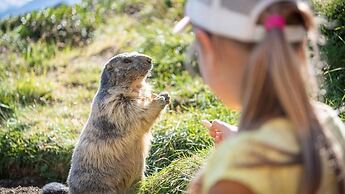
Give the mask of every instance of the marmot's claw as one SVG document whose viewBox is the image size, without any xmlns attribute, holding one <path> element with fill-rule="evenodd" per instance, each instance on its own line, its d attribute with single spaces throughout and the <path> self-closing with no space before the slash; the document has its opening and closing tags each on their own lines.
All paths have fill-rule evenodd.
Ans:
<svg viewBox="0 0 345 194">
<path fill-rule="evenodd" d="M 170 97 L 168 93 L 164 92 L 163 92 L 159 94 L 155 97 L 155 101 L 156 100 L 160 102 L 163 103 L 164 106 L 170 103 Z"/>
<path fill-rule="evenodd" d="M 164 97 L 166 102 L 169 103 L 170 103 L 170 97 L 168 93 L 166 92 L 162 92 L 158 95 L 161 96 L 163 96 Z"/>
</svg>

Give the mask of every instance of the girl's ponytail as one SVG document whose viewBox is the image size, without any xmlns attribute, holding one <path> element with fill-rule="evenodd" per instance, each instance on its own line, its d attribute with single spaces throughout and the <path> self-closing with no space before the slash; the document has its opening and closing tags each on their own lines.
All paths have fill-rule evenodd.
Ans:
<svg viewBox="0 0 345 194">
<path fill-rule="evenodd" d="M 292 15 L 294 16 L 299 24 L 304 25 L 303 18 L 291 3 L 288 7 L 277 4 L 268 9 L 262 17 L 262 21 L 269 21 L 266 25 L 267 34 L 264 40 L 255 47 L 249 62 L 245 68 L 242 84 L 243 88 L 241 96 L 242 98 L 242 113 L 239 130 L 247 130 L 254 129 L 267 120 L 267 115 L 275 117 L 285 117 L 289 119 L 295 127 L 296 131 L 296 135 L 299 141 L 301 149 L 300 155 L 295 159 L 302 162 L 303 168 L 303 173 L 300 188 L 300 194 L 315 194 L 320 186 L 322 173 L 322 167 L 320 155 L 320 148 L 328 144 L 320 124 L 313 110 L 307 90 L 306 84 L 302 74 L 308 66 L 297 56 L 297 50 L 303 49 L 303 43 L 290 44 L 286 41 L 282 22 Z M 294 12 L 287 13 L 287 10 L 293 10 Z"/>
</svg>

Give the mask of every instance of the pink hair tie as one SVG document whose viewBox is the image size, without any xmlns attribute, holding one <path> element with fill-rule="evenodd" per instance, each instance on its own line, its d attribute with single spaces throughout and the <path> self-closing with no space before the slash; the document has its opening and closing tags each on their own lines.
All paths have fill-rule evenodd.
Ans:
<svg viewBox="0 0 345 194">
<path fill-rule="evenodd" d="M 283 17 L 279 15 L 269 15 L 271 16 L 267 16 L 265 20 L 264 24 L 266 31 L 268 31 L 272 29 L 273 28 L 277 28 L 282 30 L 283 29 L 285 25 L 285 21 L 284 17 Z"/>
</svg>

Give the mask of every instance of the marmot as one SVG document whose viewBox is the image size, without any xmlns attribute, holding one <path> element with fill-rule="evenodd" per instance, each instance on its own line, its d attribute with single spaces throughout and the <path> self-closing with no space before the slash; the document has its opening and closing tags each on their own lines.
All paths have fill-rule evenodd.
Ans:
<svg viewBox="0 0 345 194">
<path fill-rule="evenodd" d="M 151 58 L 145 55 L 137 53 L 125 53 L 117 55 L 109 60 L 104 67 L 101 77 L 100 87 L 93 100 L 90 116 L 80 135 L 79 140 L 75 147 L 72 158 L 71 165 L 67 181 L 69 193 L 74 194 L 117 194 L 130 193 L 134 192 L 133 187 L 144 177 L 145 158 L 149 150 L 151 134 L 150 129 L 154 122 L 171 99 L 167 93 L 162 93 L 158 95 L 153 95 L 151 91 L 151 87 L 146 83 L 146 79 L 152 67 Z M 57 183 L 50 183 L 43 188 L 43 193 L 54 193 L 55 188 L 67 189 Z"/>
</svg>

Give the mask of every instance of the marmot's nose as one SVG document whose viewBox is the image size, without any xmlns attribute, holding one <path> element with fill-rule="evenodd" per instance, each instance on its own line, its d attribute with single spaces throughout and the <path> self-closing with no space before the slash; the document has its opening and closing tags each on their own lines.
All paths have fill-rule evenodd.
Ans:
<svg viewBox="0 0 345 194">
<path fill-rule="evenodd" d="M 151 58 L 147 58 L 146 61 L 147 63 L 151 64 L 152 63 L 152 59 Z"/>
<path fill-rule="evenodd" d="M 140 61 L 142 61 L 144 63 L 151 64 L 152 63 L 152 59 L 150 57 L 144 56 L 140 56 Z"/>
</svg>

